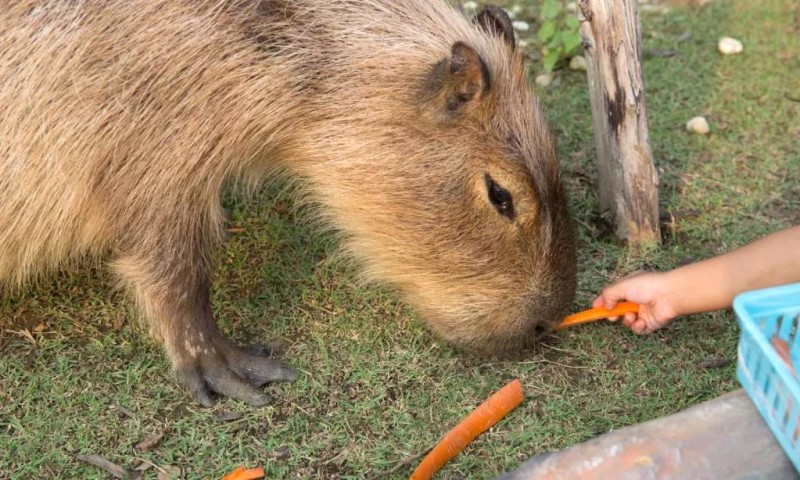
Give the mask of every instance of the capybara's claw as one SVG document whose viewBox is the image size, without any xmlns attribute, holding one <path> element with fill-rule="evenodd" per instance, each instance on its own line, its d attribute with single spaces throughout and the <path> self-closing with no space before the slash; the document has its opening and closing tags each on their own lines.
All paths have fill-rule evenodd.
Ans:
<svg viewBox="0 0 800 480">
<path fill-rule="evenodd" d="M 214 350 L 202 350 L 176 370 L 181 382 L 191 395 L 204 407 L 213 407 L 212 392 L 244 402 L 255 407 L 266 406 L 270 401 L 270 397 L 256 389 L 267 383 L 277 381 L 294 381 L 298 375 L 295 369 L 279 361 L 261 356 L 252 355 L 236 347 L 227 347 L 227 354 L 220 354 Z M 248 348 L 247 351 L 266 352 L 266 347 L 260 349 Z"/>
</svg>

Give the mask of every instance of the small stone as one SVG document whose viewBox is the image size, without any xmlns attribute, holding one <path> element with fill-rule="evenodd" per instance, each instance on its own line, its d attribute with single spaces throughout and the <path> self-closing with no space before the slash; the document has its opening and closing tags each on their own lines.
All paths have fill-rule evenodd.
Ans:
<svg viewBox="0 0 800 480">
<path fill-rule="evenodd" d="M 710 129 L 708 122 L 703 116 L 699 116 L 693 118 L 686 123 L 686 129 L 690 132 L 702 135 L 709 133 Z"/>
<path fill-rule="evenodd" d="M 525 32 L 529 31 L 530 29 L 530 24 L 527 22 L 519 20 L 512 22 L 513 28 L 518 31 Z"/>
<path fill-rule="evenodd" d="M 739 40 L 729 37 L 724 37 L 719 40 L 718 45 L 718 49 L 722 55 L 726 55 L 737 54 L 743 52 L 743 44 Z"/>
<path fill-rule="evenodd" d="M 467 1 L 462 4 L 463 8 L 467 11 L 469 11 L 473 12 L 477 10 L 479 6 L 477 2 L 473 1 Z"/>
<path fill-rule="evenodd" d="M 554 77 L 550 74 L 540 74 L 535 77 L 535 81 L 536 85 L 542 87 L 546 87 L 550 85 Z"/>
<path fill-rule="evenodd" d="M 643 4 L 638 6 L 641 12 L 653 13 L 658 14 L 664 14 L 669 13 L 670 9 L 668 6 L 660 4 Z"/>
<path fill-rule="evenodd" d="M 577 6 L 576 2 L 569 2 L 568 4 L 567 2 L 566 8 L 569 12 L 574 14 L 575 13 L 577 12 Z"/>
<path fill-rule="evenodd" d="M 570 69 L 578 71 L 587 71 L 587 63 L 585 58 L 581 55 L 576 55 L 570 60 L 569 67 Z"/>
<path fill-rule="evenodd" d="M 523 39 L 517 41 L 517 45 L 521 48 L 526 48 L 529 44 L 529 42 L 527 40 Z"/>
</svg>

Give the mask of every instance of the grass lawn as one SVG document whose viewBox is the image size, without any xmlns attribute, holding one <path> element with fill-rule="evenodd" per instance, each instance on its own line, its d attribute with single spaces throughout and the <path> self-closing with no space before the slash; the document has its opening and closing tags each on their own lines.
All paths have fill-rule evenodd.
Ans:
<svg viewBox="0 0 800 480">
<path fill-rule="evenodd" d="M 185 478 L 217 478 L 240 464 L 265 466 L 269 478 L 408 478 L 411 464 L 387 476 L 386 471 L 426 449 L 487 396 L 514 377 L 521 379 L 527 399 L 522 406 L 447 465 L 438 478 L 491 478 L 513 468 L 532 455 L 566 447 L 613 429 L 667 415 L 737 388 L 733 365 L 703 369 L 704 359 L 735 359 L 738 328 L 731 310 L 685 318 L 644 339 L 612 324 L 596 324 L 561 332 L 523 361 L 503 362 L 472 358 L 443 345 L 387 290 L 356 285 L 352 269 L 335 255 L 335 237 L 311 229 L 304 211 L 291 212 L 291 189 L 271 188 L 250 201 L 228 198 L 237 229 L 221 256 L 213 301 L 223 328 L 240 342 L 271 338 L 284 341 L 285 357 L 303 372 L 296 384 L 268 386 L 275 404 L 259 410 L 225 399 L 212 410 L 199 409 L 178 387 L 159 348 L 143 334 L 129 301 L 108 288 L 110 278 L 99 268 L 86 267 L 45 280 L 23 293 L 0 300 L 0 478 L 108 478 L 108 474 L 75 458 L 77 454 L 97 454 L 128 469 L 154 464 L 141 475 L 156 479 L 158 470 Z M 539 91 L 560 141 L 560 154 L 579 231 L 579 289 L 575 309 L 584 308 L 603 285 L 638 268 L 666 269 L 732 249 L 771 231 L 800 222 L 800 7 L 792 0 L 716 0 L 701 10 L 674 8 L 668 13 L 643 13 L 644 68 L 653 153 L 661 175 L 661 204 L 672 217 L 663 248 L 631 252 L 607 236 L 597 205 L 591 116 L 584 73 L 562 71 L 558 85 Z M 716 50 L 717 39 L 728 34 L 744 42 L 744 54 L 723 58 Z M 700 138 L 684 131 L 685 122 L 697 114 L 709 118 L 712 134 Z"/>
</svg>

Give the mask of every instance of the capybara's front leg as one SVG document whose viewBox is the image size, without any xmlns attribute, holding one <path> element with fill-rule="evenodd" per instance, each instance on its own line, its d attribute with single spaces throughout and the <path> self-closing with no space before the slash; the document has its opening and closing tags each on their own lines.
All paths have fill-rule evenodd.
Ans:
<svg viewBox="0 0 800 480">
<path fill-rule="evenodd" d="M 282 363 L 266 357 L 270 350 L 265 346 L 238 347 L 229 342 L 219 330 L 210 309 L 210 274 L 196 243 L 183 239 L 182 245 L 160 245 L 155 255 L 146 253 L 146 249 L 120 257 L 114 263 L 115 268 L 133 290 L 150 326 L 151 334 L 164 344 L 178 378 L 191 395 L 206 407 L 213 406 L 211 391 L 248 403 L 253 406 L 264 406 L 270 399 L 257 389 L 267 383 L 274 381 L 294 381 L 297 376 L 296 370 Z"/>
</svg>

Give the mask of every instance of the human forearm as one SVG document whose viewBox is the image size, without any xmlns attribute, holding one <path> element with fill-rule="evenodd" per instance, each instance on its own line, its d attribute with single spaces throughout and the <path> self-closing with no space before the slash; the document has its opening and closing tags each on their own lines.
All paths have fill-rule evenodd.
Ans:
<svg viewBox="0 0 800 480">
<path fill-rule="evenodd" d="M 676 269 L 666 274 L 666 279 L 671 286 L 667 289 L 674 297 L 672 301 L 679 315 L 694 313 L 731 307 L 733 297 L 745 291 L 800 281 L 800 226 L 796 226 L 772 234 L 726 254 Z"/>
</svg>

